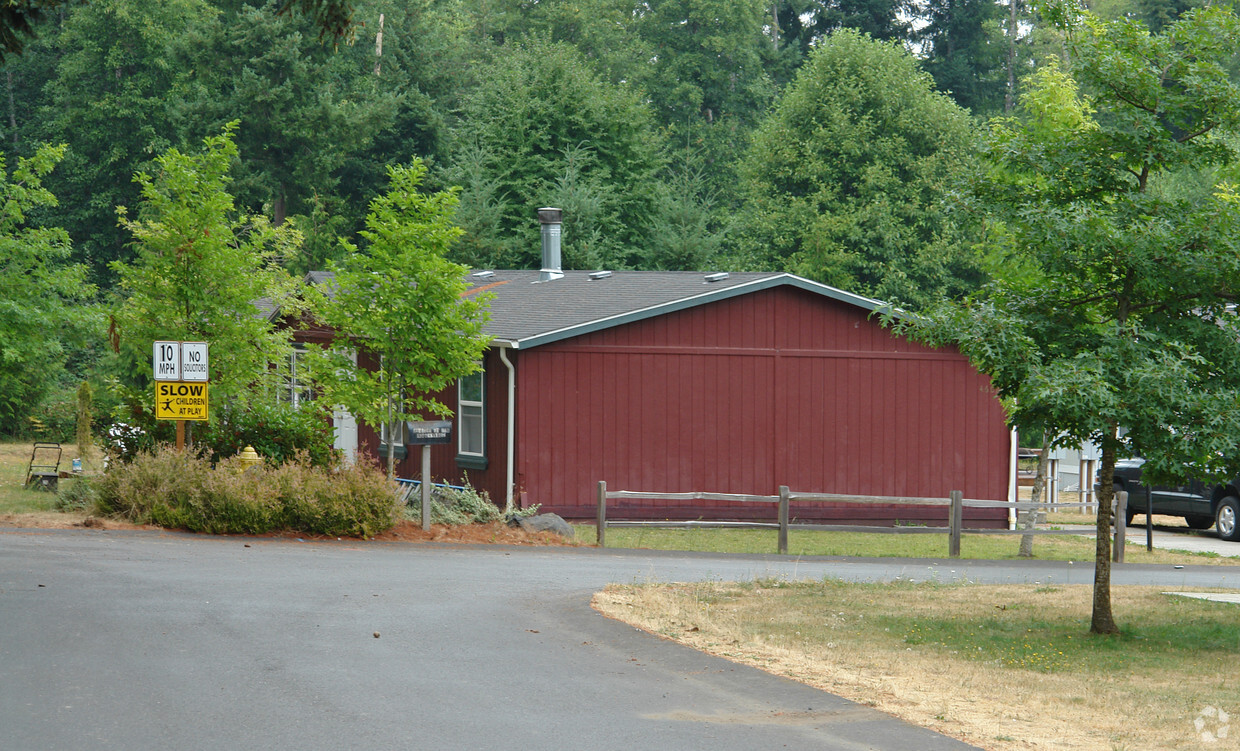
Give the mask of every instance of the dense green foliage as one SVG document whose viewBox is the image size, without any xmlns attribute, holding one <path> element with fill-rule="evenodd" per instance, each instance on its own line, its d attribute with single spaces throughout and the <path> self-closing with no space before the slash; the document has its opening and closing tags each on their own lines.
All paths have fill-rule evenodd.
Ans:
<svg viewBox="0 0 1240 751">
<path fill-rule="evenodd" d="M 195 446 L 206 453 L 213 462 L 236 456 L 247 446 L 253 447 L 259 456 L 277 464 L 293 460 L 298 457 L 316 467 L 331 467 L 339 459 L 333 447 L 333 435 L 328 413 L 314 402 L 296 409 L 285 403 L 260 403 L 248 405 L 226 405 L 212 411 L 211 420 L 202 431 L 194 433 Z"/>
<path fill-rule="evenodd" d="M 1240 42 L 1240 19 L 1228 8 L 1191 11 L 1156 35 L 1127 18 L 1110 22 L 1059 5 L 1058 16 L 1069 33 L 1073 64 L 1071 73 L 1053 64 L 1038 71 L 1023 102 L 1029 117 L 994 121 L 986 151 L 990 168 L 974 186 L 979 205 L 995 219 L 991 236 L 996 278 L 966 302 L 943 305 L 927 318 L 912 321 L 905 330 L 935 343 L 955 343 L 992 379 L 1016 425 L 1050 431 L 1059 445 L 1089 440 L 1102 447 L 1096 587 L 1092 631 L 1114 633 L 1109 594 L 1108 535 L 1114 465 L 1120 455 L 1147 456 L 1144 472 L 1155 479 L 1207 475 L 1233 477 L 1240 468 L 1240 325 L 1233 306 L 1240 293 L 1240 195 L 1215 171 L 1235 165 L 1240 156 L 1225 134 L 1240 125 L 1240 91 L 1228 70 Z M 1202 196 L 1161 189 L 1165 182 L 1188 171 L 1199 172 L 1213 187 Z"/>
<path fill-rule="evenodd" d="M 329 288 L 309 290 L 316 320 L 349 337 L 332 348 L 318 348 L 317 374 L 325 403 L 341 405 L 366 423 L 401 431 L 405 420 L 420 420 L 449 412 L 435 397 L 460 377 L 476 371 L 488 341 L 480 331 L 486 319 L 485 297 L 465 296 L 467 269 L 446 259 L 446 254 L 462 232 L 452 221 L 457 202 L 455 191 L 442 191 L 429 195 L 418 192 L 427 169 L 416 158 L 410 166 L 390 169 L 390 191 L 372 201 L 366 229 L 360 234 L 369 242 L 365 251 L 349 245 L 344 259 L 331 267 L 335 274 Z M 389 478 L 394 472 L 394 442 L 389 441 L 386 460 Z M 360 357 L 346 350 L 356 346 Z"/>
<path fill-rule="evenodd" d="M 99 415 L 127 406 L 123 421 L 144 420 L 149 407 L 149 339 L 209 338 L 221 379 L 213 385 L 213 408 L 271 398 L 266 362 L 284 359 L 280 337 L 245 334 L 256 321 L 238 313 L 256 297 L 269 297 L 290 320 L 298 311 L 277 283 L 371 249 L 366 223 L 372 200 L 389 193 L 393 171 L 417 158 L 427 167 L 418 190 L 428 194 L 459 188 L 461 236 L 448 252 L 451 260 L 476 266 L 531 267 L 538 263 L 536 208 L 553 204 L 565 209 L 563 257 L 567 268 L 787 270 L 915 308 L 968 293 L 1005 262 L 992 247 L 980 262 L 973 246 L 980 217 L 954 200 L 953 184 L 978 172 L 969 121 L 996 114 L 1013 99 L 1017 78 L 1065 52 L 1064 35 L 1026 2 L 870 0 L 650 0 L 541 0 L 535 3 L 450 0 L 392 5 L 371 0 L 28 0 L 0 13 L 0 46 L 25 52 L 5 55 L 0 137 L 11 163 L 40 157 L 42 144 L 65 144 L 58 168 L 37 175 L 55 198 L 30 205 L 0 243 L 30 231 L 57 237 L 48 275 L 0 281 L 20 288 L 0 315 L 0 434 L 32 433 L 38 419 L 42 438 L 73 434 L 73 390 L 90 381 Z M 1176 20 L 1194 0 L 1096 0 L 1105 17 L 1144 19 L 1158 29 Z M 1192 200 L 1210 197 L 1212 176 L 1187 166 L 1157 185 Z M 114 310 L 120 353 L 106 349 L 88 306 L 102 302 Z M 193 248 L 211 249 L 200 266 L 167 262 L 192 240 Z M 169 318 L 185 311 L 190 289 L 199 296 L 201 321 Z M 178 172 L 205 193 L 178 193 L 169 177 Z M 212 290 L 202 280 L 211 273 L 228 280 Z"/>
<path fill-rule="evenodd" d="M 538 225 L 533 216 L 537 207 L 556 206 L 564 209 L 564 262 L 568 268 L 627 268 L 638 264 L 650 245 L 655 193 L 652 186 L 660 160 L 650 114 L 633 88 L 600 81 L 579 52 L 570 46 L 531 40 L 505 47 L 480 71 L 481 81 L 464 99 L 462 123 L 454 137 L 457 167 L 449 177 L 463 187 L 461 220 L 467 234 L 454 256 L 471 265 L 487 268 L 536 268 L 539 261 Z"/>
<path fill-rule="evenodd" d="M 326 412 L 314 403 L 295 409 L 289 403 L 256 401 L 250 404 L 226 403 L 210 410 L 211 419 L 192 434 L 192 449 L 215 461 L 236 457 L 247 446 L 253 447 L 259 456 L 274 463 L 282 463 L 300 457 L 316 467 L 331 467 L 339 458 L 333 446 L 333 433 Z M 130 422 L 110 424 L 107 429 L 104 448 L 111 461 L 127 463 L 143 452 L 153 451 L 158 444 L 171 442 L 175 439 L 174 422 L 155 420 L 143 396 L 135 395 L 136 403 L 124 409 Z"/>
<path fill-rule="evenodd" d="M 11 174 L 0 156 L 0 435 L 23 432 L 25 422 L 44 395 L 56 385 L 66 371 L 68 346 L 87 331 L 95 317 L 93 309 L 82 305 L 94 292 L 86 281 L 86 267 L 70 262 L 71 248 L 67 234 L 61 228 L 32 226 L 27 217 L 41 208 L 56 208 L 57 198 L 41 184 L 63 155 L 65 148 L 43 146 L 30 158 L 20 158 Z"/>
<path fill-rule="evenodd" d="M 243 211 L 267 217 L 275 227 L 293 219 L 305 237 L 306 251 L 285 261 L 296 272 L 319 268 L 342 253 L 335 237 L 357 238 L 370 201 L 386 189 L 386 170 L 417 156 L 428 161 L 430 187 L 462 186 L 460 261 L 490 266 L 530 265 L 535 254 L 533 208 L 554 203 L 565 209 L 565 264 L 622 268 L 718 268 L 738 257 L 739 163 L 752 135 L 814 49 L 837 31 L 850 28 L 917 48 L 941 88 L 980 114 L 992 114 L 1007 92 L 1008 68 L 1025 70 L 1034 63 L 1029 48 L 1006 44 L 1041 21 L 1022 7 L 1018 23 L 1006 30 L 1002 5 L 946 2 L 924 7 L 899 0 L 791 0 L 779 3 L 666 0 L 635 5 L 616 0 L 480 3 L 467 0 L 388 7 L 372 0 L 317 2 L 274 0 L 249 5 L 223 0 L 92 0 L 61 5 L 37 18 L 27 54 L 6 60 L 7 117 L 0 116 L 0 132 L 18 155 L 29 155 L 39 141 L 68 144 L 64 164 L 49 184 L 63 205 L 46 219 L 70 233 L 76 260 L 87 262 L 97 283 L 113 286 L 112 261 L 131 262 L 130 236 L 114 221 L 114 208 L 140 200 L 132 175 L 153 169 L 154 158 L 171 147 L 185 150 L 236 120 L 232 192 Z M 912 216 L 895 216 L 893 226 L 918 221 Z M 1151 2 L 1150 14 L 1175 12 Z"/>
<path fill-rule="evenodd" d="M 98 513 L 121 516 L 133 522 L 214 534 L 258 534 L 278 530 L 292 530 L 308 534 L 369 537 L 391 528 L 399 516 L 395 488 L 381 473 L 363 463 L 326 469 L 298 460 L 276 465 L 261 464 L 243 471 L 236 457 L 214 464 L 210 460 L 166 447 L 139 455 L 130 463 L 114 467 L 91 483 Z"/>
<path fill-rule="evenodd" d="M 229 125 L 223 134 L 205 139 L 203 152 L 187 155 L 173 148 L 155 160 L 155 172 L 137 175 L 142 201 L 135 220 L 121 207 L 121 224 L 134 236 L 139 251 L 133 263 L 113 262 L 123 299 L 113 316 L 117 339 L 138 364 L 135 370 L 149 372 L 152 342 L 159 340 L 208 341 L 212 398 L 219 404 L 250 401 L 270 393 L 261 384 L 276 375 L 267 365 L 288 355 L 290 331 L 278 328 L 254 306 L 262 298 L 276 305 L 286 304 L 294 285 L 277 261 L 296 251 L 297 233 L 271 226 L 265 218 L 237 214 L 228 188 L 230 163 L 238 156 Z"/>
<path fill-rule="evenodd" d="M 915 60 L 895 44 L 874 41 L 856 32 L 840 31 L 820 44 L 756 135 L 743 163 L 747 222 L 745 262 L 755 268 L 780 267 L 849 290 L 901 303 L 921 305 L 971 289 L 978 276 L 965 233 L 947 198 L 956 182 L 975 168 L 970 151 L 974 134 L 968 115 L 946 97 L 933 91 L 928 74 L 918 71 Z"/>
</svg>

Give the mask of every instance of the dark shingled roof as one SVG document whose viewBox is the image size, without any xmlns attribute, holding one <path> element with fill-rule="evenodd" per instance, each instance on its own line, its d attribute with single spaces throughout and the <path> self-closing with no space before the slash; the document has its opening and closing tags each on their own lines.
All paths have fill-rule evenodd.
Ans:
<svg viewBox="0 0 1240 751">
<path fill-rule="evenodd" d="M 789 285 L 873 312 L 886 304 L 786 273 L 762 272 L 734 272 L 722 275 L 699 272 L 615 271 L 596 279 L 590 276 L 599 272 L 567 270 L 561 278 L 541 282 L 539 270 L 472 271 L 467 280 L 471 285 L 467 294 L 491 294 L 490 319 L 484 329 L 497 346 L 526 349 L 580 335 L 769 288 Z M 314 270 L 303 281 L 318 285 L 332 282 L 333 274 Z"/>
<path fill-rule="evenodd" d="M 564 271 L 562 278 L 541 282 L 538 270 L 494 270 L 470 274 L 471 294 L 485 292 L 492 295 L 490 320 L 485 329 L 500 346 L 524 349 L 659 315 L 778 286 L 790 285 L 869 310 L 883 307 L 882 303 L 786 273 L 745 272 L 711 275 L 701 272 L 616 271 L 603 278 L 591 279 L 588 271 Z M 724 277 L 710 282 L 707 277 Z"/>
</svg>

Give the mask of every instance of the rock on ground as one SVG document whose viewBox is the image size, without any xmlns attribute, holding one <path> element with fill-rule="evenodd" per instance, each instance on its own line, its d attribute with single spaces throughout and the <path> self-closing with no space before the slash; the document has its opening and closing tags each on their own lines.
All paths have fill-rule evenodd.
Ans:
<svg viewBox="0 0 1240 751">
<path fill-rule="evenodd" d="M 561 517 L 553 513 L 547 513 L 516 520 L 520 527 L 528 532 L 534 532 L 549 531 L 571 539 L 575 537 L 575 533 L 572 527 Z"/>
</svg>

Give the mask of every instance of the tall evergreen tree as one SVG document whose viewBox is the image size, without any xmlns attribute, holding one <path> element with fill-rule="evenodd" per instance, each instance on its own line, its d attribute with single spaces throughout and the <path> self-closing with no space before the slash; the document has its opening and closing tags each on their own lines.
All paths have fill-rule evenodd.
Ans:
<svg viewBox="0 0 1240 751">
<path fill-rule="evenodd" d="M 922 9 L 924 25 L 916 35 L 923 57 L 923 66 L 933 77 L 938 89 L 950 95 L 961 106 L 977 114 L 992 114 L 1001 111 L 1006 87 L 1005 61 L 1007 50 L 1002 40 L 1003 8 L 993 0 L 927 0 Z"/>
<path fill-rule="evenodd" d="M 116 224 L 115 206 L 134 203 L 138 191 L 130 177 L 148 165 L 153 157 L 172 144 L 166 106 L 178 68 L 173 62 L 172 46 L 194 23 L 213 16 L 216 11 L 201 0 L 95 0 L 68 13 L 57 44 L 64 52 L 57 65 L 55 78 L 49 85 L 50 98 L 40 116 L 45 126 L 40 139 L 69 145 L 62 167 L 49 178 L 48 187 L 63 198 L 61 222 L 73 237 L 76 257 L 89 264 L 95 279 L 109 285 L 112 279 L 107 265 L 116 260 L 128 260 L 127 238 Z"/>
<path fill-rule="evenodd" d="M 952 212 L 947 200 L 956 181 L 974 167 L 972 123 L 966 112 L 934 89 L 932 81 L 900 45 L 873 40 L 850 29 L 832 33 L 822 42 L 756 134 L 742 166 L 746 204 L 740 265 L 753 268 L 781 267 L 848 290 L 918 306 L 971 289 L 980 279 L 969 248 L 966 220 Z"/>
<path fill-rule="evenodd" d="M 570 267 L 628 268 L 638 264 L 648 249 L 648 237 L 655 213 L 655 177 L 660 164 L 660 139 L 653 127 L 649 110 L 632 87 L 601 82 L 580 53 L 570 46 L 531 39 L 498 49 L 495 59 L 478 70 L 479 85 L 466 96 L 454 138 L 453 164 L 445 176 L 463 188 L 459 218 L 467 233 L 454 252 L 458 261 L 481 266 L 525 268 L 538 264 L 536 207 L 558 204 L 565 210 L 564 263 Z"/>
</svg>

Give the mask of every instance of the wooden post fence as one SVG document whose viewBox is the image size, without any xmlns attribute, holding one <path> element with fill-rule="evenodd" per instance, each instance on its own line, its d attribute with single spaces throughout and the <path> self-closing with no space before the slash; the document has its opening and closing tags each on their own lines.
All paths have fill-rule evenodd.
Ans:
<svg viewBox="0 0 1240 751">
<path fill-rule="evenodd" d="M 605 547 L 606 509 L 606 481 L 598 481 L 598 489 L 596 522 L 597 530 L 597 545 L 600 547 Z"/>
<path fill-rule="evenodd" d="M 959 558 L 961 554 L 961 538 L 963 523 L 963 491 L 953 490 L 950 493 L 949 516 L 949 557 Z"/>
<path fill-rule="evenodd" d="M 1125 491 L 1120 491 L 1115 494 L 1114 515 L 1115 526 L 1113 552 L 1112 560 L 1116 563 L 1123 563 L 1126 532 L 1126 513 L 1129 493 Z"/>
<path fill-rule="evenodd" d="M 787 554 L 791 502 L 870 503 L 923 506 L 929 505 L 948 506 L 948 527 L 901 526 L 881 527 L 850 524 L 797 524 L 800 530 L 850 530 L 875 533 L 919 533 L 942 534 L 945 530 L 949 537 L 949 558 L 961 558 L 961 539 L 965 533 L 996 535 L 1055 534 L 1082 534 L 1077 530 L 1051 529 L 1020 530 L 998 529 L 964 529 L 963 510 L 965 506 L 984 508 L 1009 508 L 1039 510 L 1041 503 L 964 499 L 962 491 L 952 490 L 948 498 L 854 496 L 838 494 L 792 492 L 788 486 L 779 486 L 779 496 L 763 496 L 701 492 L 678 492 L 608 491 L 606 481 L 599 481 L 597 487 L 596 539 L 600 548 L 606 544 L 607 512 L 607 499 L 647 499 L 677 501 L 692 501 L 696 500 L 777 504 L 777 522 L 736 522 L 632 520 L 617 519 L 610 522 L 610 526 L 627 526 L 691 528 L 712 527 L 778 528 L 778 554 Z M 1121 521 L 1115 528 L 1115 561 L 1123 563 L 1124 527 L 1123 521 L 1127 504 L 1127 493 L 1117 493 L 1116 516 Z M 1061 507 L 1086 507 L 1087 502 L 1057 504 Z"/>
<path fill-rule="evenodd" d="M 789 499 L 790 491 L 788 486 L 780 486 L 779 491 L 778 522 L 779 526 L 778 539 L 778 554 L 787 554 L 788 550 Z"/>
</svg>

